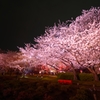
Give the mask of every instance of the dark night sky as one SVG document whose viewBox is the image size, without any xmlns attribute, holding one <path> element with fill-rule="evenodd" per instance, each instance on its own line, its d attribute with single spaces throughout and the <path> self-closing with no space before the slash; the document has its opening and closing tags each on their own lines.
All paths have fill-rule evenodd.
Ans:
<svg viewBox="0 0 100 100">
<path fill-rule="evenodd" d="M 80 15 L 81 15 L 81 11 L 84 9 L 88 10 L 89 9 L 93 6 L 94 7 L 99 7 L 100 5 L 99 0 L 0 0 L 1 8 L 1 12 L 0 25 L 1 23 L 0 32 L 1 36 L 0 37 L 0 48 L 3 50 L 8 50 L 15 51 L 17 50 L 17 46 L 24 47 L 24 44 L 27 43 L 34 43 L 34 37 L 44 34 L 45 27 L 51 27 L 55 24 L 53 23 L 58 23 L 59 21 L 64 22 L 71 19 L 71 18 L 75 18 Z"/>
</svg>

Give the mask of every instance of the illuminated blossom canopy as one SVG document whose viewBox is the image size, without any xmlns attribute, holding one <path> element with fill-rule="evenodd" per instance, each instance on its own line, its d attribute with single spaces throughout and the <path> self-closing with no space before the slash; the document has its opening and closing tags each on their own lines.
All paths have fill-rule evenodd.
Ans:
<svg viewBox="0 0 100 100">
<path fill-rule="evenodd" d="M 82 55 L 81 57 L 85 57 L 87 54 L 89 58 L 89 54 L 90 52 L 94 55 L 91 55 L 93 59 L 91 59 L 91 62 L 94 62 L 92 61 L 94 58 L 98 58 L 95 61 L 95 63 L 99 63 L 100 62 L 99 59 L 100 43 L 100 35 L 99 37 L 100 31 L 100 9 L 98 8 L 92 8 L 89 10 L 83 10 L 83 14 L 82 15 L 77 17 L 75 21 L 71 21 L 73 22 L 68 26 L 67 24 L 63 25 L 58 25 L 58 28 L 57 26 L 51 27 L 47 29 L 46 30 L 44 35 L 39 37 L 36 39 L 34 40 L 39 44 L 37 44 L 40 49 L 42 48 L 44 52 L 48 52 L 54 54 L 54 55 L 58 54 L 59 55 L 60 53 L 60 56 L 64 54 L 64 56 L 69 53 L 72 55 L 70 56 L 75 55 L 78 57 L 79 56 L 80 58 L 80 54 Z M 68 53 L 66 53 L 67 51 Z"/>
<path fill-rule="evenodd" d="M 94 58 L 94 57 L 97 58 L 97 57 L 95 57 L 96 56 L 98 55 L 99 56 L 99 50 L 100 50 L 100 39 L 99 39 L 100 37 L 99 34 L 100 34 L 100 8 L 99 7 L 98 8 L 95 8 L 93 7 L 91 9 L 88 10 L 83 10 L 82 15 L 79 16 L 75 19 L 75 21 L 73 19 L 72 21 L 71 24 L 67 24 L 67 22 L 62 24 L 58 24 L 58 26 L 54 25 L 54 27 L 50 27 L 45 30 L 45 34 L 43 36 L 40 36 L 38 38 L 35 38 L 35 42 L 37 42 L 37 44 L 31 48 L 29 48 L 26 46 L 27 47 L 27 50 L 26 50 L 26 47 L 25 50 L 23 49 L 23 51 L 22 52 L 25 54 L 24 52 L 25 52 L 25 50 L 26 50 L 27 53 L 27 57 L 28 55 L 31 55 L 30 53 L 32 53 L 34 55 L 34 52 L 33 51 L 37 52 L 37 58 L 39 58 L 38 56 L 41 55 L 41 57 L 43 57 L 44 60 L 46 57 L 45 56 L 49 57 L 50 59 L 51 55 L 53 55 L 53 56 L 56 55 L 57 57 L 55 57 L 57 59 L 58 56 L 61 56 L 62 55 L 64 57 L 66 55 L 66 56 L 70 54 L 69 59 L 70 59 L 70 56 L 72 57 L 74 55 L 74 56 L 77 56 L 77 59 L 79 59 L 78 56 L 83 58 L 86 57 L 86 55 L 88 55 L 88 53 L 92 52 L 93 56 L 91 54 L 92 58 Z M 99 59 L 95 61 L 98 61 L 99 64 Z M 75 57 L 73 57 L 73 59 L 76 59 Z M 32 49 L 31 52 L 30 52 L 30 49 Z M 95 52 L 93 50 L 96 49 Z M 94 56 L 94 54 L 98 54 Z M 91 60 L 91 63 L 93 59 Z M 82 56 L 79 55 L 81 54 Z M 33 50 L 34 47 L 34 50 Z"/>
</svg>

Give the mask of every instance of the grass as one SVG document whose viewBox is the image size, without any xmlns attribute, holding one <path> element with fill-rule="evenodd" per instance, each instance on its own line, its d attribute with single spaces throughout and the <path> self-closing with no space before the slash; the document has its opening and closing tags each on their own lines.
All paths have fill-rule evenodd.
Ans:
<svg viewBox="0 0 100 100">
<path fill-rule="evenodd" d="M 55 75 L 45 75 L 41 76 L 37 75 L 29 75 L 24 78 L 30 80 L 30 79 L 37 80 L 49 81 L 53 81 L 57 82 L 58 80 L 57 76 Z M 100 87 L 100 81 L 96 82 L 98 81 L 73 81 L 73 85 L 78 85 L 78 84 L 82 86 L 82 85 L 87 87 L 88 85 L 89 87 L 94 85 L 98 87 Z M 23 77 L 22 79 L 24 79 Z"/>
<path fill-rule="evenodd" d="M 9 80 L 14 79 L 28 80 L 34 80 L 32 81 L 36 80 L 40 80 L 53 81 L 57 82 L 58 79 L 56 75 L 42 75 L 44 76 L 36 75 L 27 75 L 23 77 L 22 76 L 18 76 L 16 77 L 15 75 L 9 76 L 11 75 L 0 75 L 0 79 L 3 81 L 5 79 Z M 100 88 L 100 81 L 96 82 L 98 81 L 73 81 L 73 84 L 78 84 L 88 86 L 88 85 L 91 86 L 96 85 L 94 86 L 99 86 Z"/>
</svg>

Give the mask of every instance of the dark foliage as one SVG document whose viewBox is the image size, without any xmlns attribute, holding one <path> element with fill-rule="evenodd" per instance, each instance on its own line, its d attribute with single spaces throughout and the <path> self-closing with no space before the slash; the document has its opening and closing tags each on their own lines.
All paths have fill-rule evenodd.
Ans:
<svg viewBox="0 0 100 100">
<path fill-rule="evenodd" d="M 57 82 L 58 81 L 53 81 L 39 80 L 22 78 L 16 79 L 15 77 L 7 76 L 0 76 L 0 100 L 75 100 L 73 99 L 77 100 L 81 100 L 81 99 L 77 99 L 79 95 L 80 98 L 82 97 L 86 98 L 90 98 L 91 99 L 83 99 L 86 100 L 93 100 L 92 98 L 94 98 L 90 95 L 91 93 L 91 91 L 85 88 L 79 87 L 77 89 L 77 86 L 71 85 L 62 85 Z"/>
</svg>

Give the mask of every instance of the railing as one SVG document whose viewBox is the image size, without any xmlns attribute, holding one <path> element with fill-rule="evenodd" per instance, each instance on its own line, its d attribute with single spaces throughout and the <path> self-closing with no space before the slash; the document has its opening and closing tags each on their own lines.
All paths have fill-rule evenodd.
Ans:
<svg viewBox="0 0 100 100">
<path fill-rule="evenodd" d="M 60 79 L 57 81 L 61 84 L 72 84 L 72 80 L 70 80 Z"/>
</svg>

